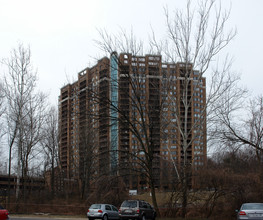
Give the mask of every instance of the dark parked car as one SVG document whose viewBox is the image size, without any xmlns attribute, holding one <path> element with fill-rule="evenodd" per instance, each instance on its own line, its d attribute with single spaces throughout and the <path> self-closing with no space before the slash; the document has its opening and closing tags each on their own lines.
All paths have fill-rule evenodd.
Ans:
<svg viewBox="0 0 263 220">
<path fill-rule="evenodd" d="M 240 210 L 237 210 L 237 219 L 240 220 L 244 219 L 251 220 L 258 220 L 263 219 L 263 203 L 245 203 L 241 206 Z"/>
<path fill-rule="evenodd" d="M 0 205 L 0 220 L 4 220 L 9 219 L 9 213 L 5 208 Z"/>
<path fill-rule="evenodd" d="M 136 219 L 141 220 L 152 219 L 154 220 L 156 217 L 156 213 L 153 207 L 148 203 L 144 201 L 140 200 L 125 200 L 121 205 L 119 211 L 119 215 L 121 219 L 121 220 L 128 219 Z"/>
<path fill-rule="evenodd" d="M 93 206 L 92 204 L 88 210 L 87 214 L 87 218 L 88 216 L 89 220 L 98 219 L 108 220 L 109 219 L 119 219 L 119 215 L 118 210 L 115 206 L 108 204 L 93 204 Z"/>
</svg>

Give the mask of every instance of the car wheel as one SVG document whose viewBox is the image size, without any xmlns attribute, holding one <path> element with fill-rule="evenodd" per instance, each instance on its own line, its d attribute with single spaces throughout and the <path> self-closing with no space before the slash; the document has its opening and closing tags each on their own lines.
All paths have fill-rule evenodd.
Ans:
<svg viewBox="0 0 263 220">
<path fill-rule="evenodd" d="M 93 218 L 89 217 L 89 220 L 93 220 Z"/>
<path fill-rule="evenodd" d="M 108 220 L 108 216 L 106 214 L 103 216 L 103 220 Z"/>
</svg>

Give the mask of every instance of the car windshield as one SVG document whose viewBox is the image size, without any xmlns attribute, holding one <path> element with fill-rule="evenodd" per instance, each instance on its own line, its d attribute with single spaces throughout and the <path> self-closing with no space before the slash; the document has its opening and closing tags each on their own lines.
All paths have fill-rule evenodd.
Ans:
<svg viewBox="0 0 263 220">
<path fill-rule="evenodd" d="M 263 210 L 263 203 L 249 203 L 245 204 L 242 206 L 242 210 Z"/>
<path fill-rule="evenodd" d="M 125 207 L 133 208 L 137 207 L 137 201 L 124 201 L 122 205 L 120 206 Z"/>
<path fill-rule="evenodd" d="M 95 204 L 91 205 L 90 209 L 101 209 L 101 205 L 99 204 Z"/>
</svg>

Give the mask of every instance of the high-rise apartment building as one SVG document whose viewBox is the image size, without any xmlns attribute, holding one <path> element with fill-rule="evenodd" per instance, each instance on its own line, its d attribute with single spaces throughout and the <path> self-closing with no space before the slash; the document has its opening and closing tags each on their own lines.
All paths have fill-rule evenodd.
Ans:
<svg viewBox="0 0 263 220">
<path fill-rule="evenodd" d="M 113 53 L 110 58 L 105 57 L 91 68 L 86 68 L 78 74 L 78 80 L 61 88 L 61 93 L 59 99 L 60 159 L 62 168 L 67 178 L 95 178 L 105 173 L 122 177 L 127 187 L 138 189 L 147 186 L 144 173 L 145 169 L 143 161 L 151 160 L 151 171 L 154 177 L 154 187 L 169 188 L 176 177 L 176 173 L 185 162 L 192 164 L 193 169 L 197 169 L 206 162 L 206 115 L 205 111 L 206 95 L 206 83 L 205 78 L 201 77 L 198 71 L 194 71 L 191 64 L 179 63 L 162 63 L 162 57 L 157 55 L 135 56 L 131 54 L 121 54 Z"/>
</svg>

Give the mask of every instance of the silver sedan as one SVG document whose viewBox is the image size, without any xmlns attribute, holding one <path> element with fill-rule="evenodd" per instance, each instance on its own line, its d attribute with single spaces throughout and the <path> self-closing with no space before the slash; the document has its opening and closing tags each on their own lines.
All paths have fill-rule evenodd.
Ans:
<svg viewBox="0 0 263 220">
<path fill-rule="evenodd" d="M 245 203 L 241 206 L 240 210 L 237 210 L 237 219 L 240 220 L 245 220 L 243 219 L 252 220 L 256 220 L 263 219 L 263 203 Z"/>
</svg>

